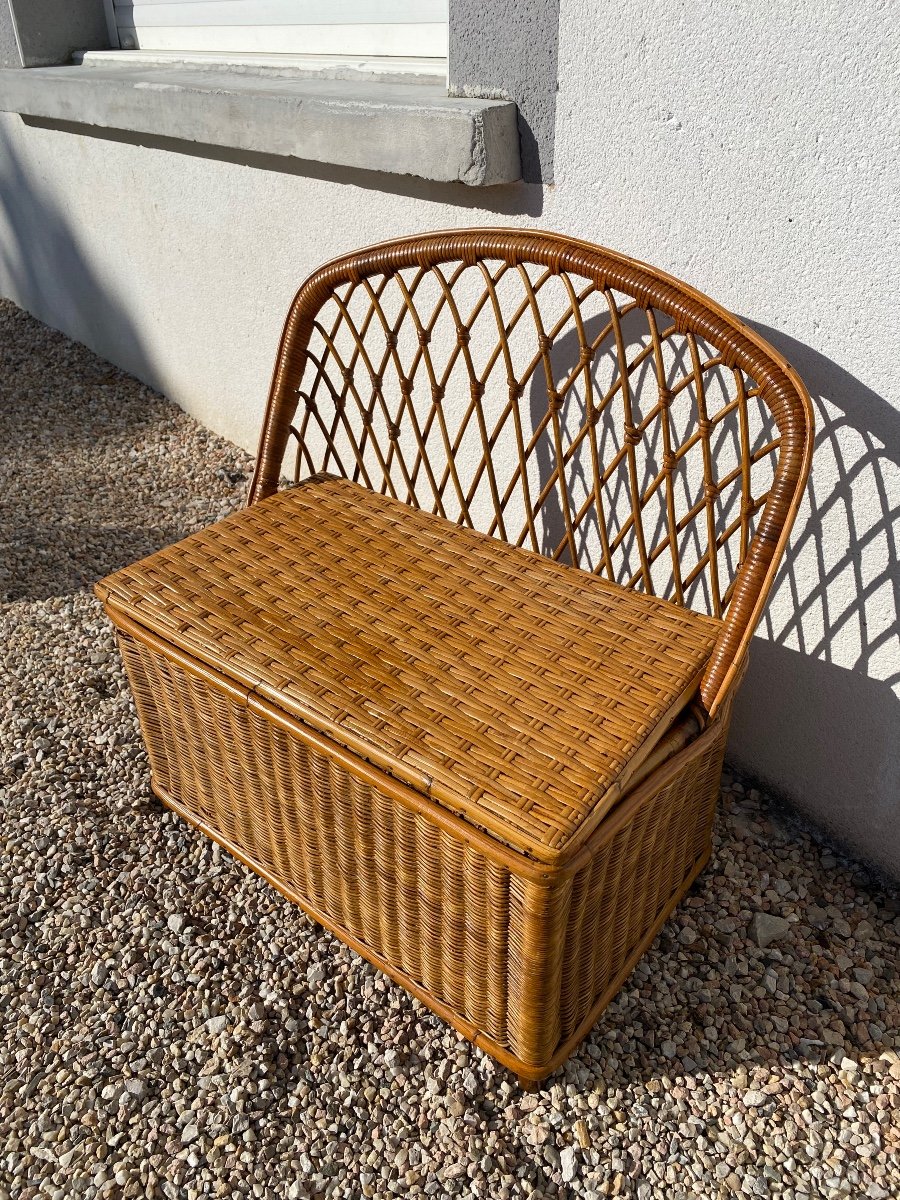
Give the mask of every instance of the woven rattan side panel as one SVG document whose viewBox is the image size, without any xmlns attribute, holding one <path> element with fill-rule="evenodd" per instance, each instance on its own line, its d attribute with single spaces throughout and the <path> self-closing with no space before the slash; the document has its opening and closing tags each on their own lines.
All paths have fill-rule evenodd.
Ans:
<svg viewBox="0 0 900 1200">
<path fill-rule="evenodd" d="M 290 895 L 366 947 L 374 958 L 417 983 L 424 996 L 457 1017 L 455 1024 L 471 1037 L 481 1033 L 527 1065 L 548 1062 L 561 1039 L 559 997 L 570 880 L 547 881 L 516 875 L 506 864 L 359 779 L 334 760 L 245 705 L 238 690 L 195 674 L 119 629 L 119 640 L 147 743 L 156 786 Z"/>
<path fill-rule="evenodd" d="M 687 756 L 683 767 L 666 786 L 654 791 L 643 791 L 644 799 L 631 810 L 629 817 L 575 875 L 570 901 L 561 986 L 561 1033 L 563 1041 L 571 1039 L 599 1005 L 601 1009 L 621 984 L 623 968 L 646 943 L 648 935 L 680 900 L 687 884 L 709 857 L 711 834 L 728 729 L 727 716 L 702 753 Z"/>
</svg>

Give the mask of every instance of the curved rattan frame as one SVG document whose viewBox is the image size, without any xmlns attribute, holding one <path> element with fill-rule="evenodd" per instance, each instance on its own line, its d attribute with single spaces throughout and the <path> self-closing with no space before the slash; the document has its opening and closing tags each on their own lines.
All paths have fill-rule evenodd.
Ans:
<svg viewBox="0 0 900 1200">
<path fill-rule="evenodd" d="M 249 504 L 276 491 L 306 364 L 306 353 L 317 313 L 342 285 L 415 267 L 426 269 L 451 262 L 472 265 L 484 260 L 500 260 L 514 266 L 527 262 L 582 277 L 597 286 L 633 297 L 641 308 L 668 314 L 679 333 L 696 335 L 716 349 L 724 366 L 743 372 L 757 382 L 759 398 L 770 410 L 781 438 L 772 485 L 733 582 L 722 631 L 701 685 L 701 697 L 710 717 L 724 703 L 739 675 L 752 635 L 761 615 L 793 523 L 810 467 L 813 429 L 812 407 L 805 387 L 785 359 L 759 335 L 702 293 L 662 271 L 602 247 L 551 233 L 496 229 L 439 232 L 382 243 L 333 260 L 312 274 L 297 292 L 285 324 L 273 374 Z"/>
</svg>

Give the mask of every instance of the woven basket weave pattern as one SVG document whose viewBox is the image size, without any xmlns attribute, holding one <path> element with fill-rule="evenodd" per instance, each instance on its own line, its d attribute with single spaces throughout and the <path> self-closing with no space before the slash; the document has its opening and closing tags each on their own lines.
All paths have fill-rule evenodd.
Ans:
<svg viewBox="0 0 900 1200">
<path fill-rule="evenodd" d="M 147 742 L 157 788 L 318 917 L 360 943 L 393 974 L 448 1010 L 485 1048 L 520 1070 L 535 1066 L 542 1073 L 584 1035 L 596 1008 L 621 981 L 622 971 L 681 894 L 686 880 L 706 860 L 725 739 L 721 732 L 659 791 L 651 791 L 612 835 L 595 839 L 581 866 L 544 876 L 516 874 L 488 842 L 479 850 L 462 823 L 453 833 L 359 778 L 226 691 L 120 630 L 119 641 Z"/>
<path fill-rule="evenodd" d="M 812 425 L 809 397 L 791 367 L 757 335 L 707 298 L 658 271 L 601 248 L 550 234 L 474 229 L 402 239 L 328 263 L 302 285 L 288 316 L 277 357 L 248 510 L 102 582 L 97 588 L 118 630 L 159 796 L 524 1079 L 546 1077 L 583 1038 L 710 856 L 712 822 L 733 697 L 811 465 Z M 292 439 L 300 488 L 279 493 Z"/>
<path fill-rule="evenodd" d="M 340 479 L 315 479 L 233 516 L 105 580 L 106 596 L 134 619 L 448 806 L 534 856 L 553 861 L 614 803 L 659 728 L 693 696 L 721 623 L 618 587 L 418 511 Z"/>
<path fill-rule="evenodd" d="M 332 471 L 380 492 L 634 587 L 726 619 L 701 692 L 710 711 L 723 702 L 761 612 L 809 468 L 811 409 L 804 387 L 785 361 L 733 316 L 670 276 L 605 249 L 551 234 L 472 229 L 403 239 L 336 260 L 311 276 L 298 293 L 282 334 L 251 497 L 260 499 L 276 490 L 291 438 L 296 439 L 298 474 Z"/>
</svg>

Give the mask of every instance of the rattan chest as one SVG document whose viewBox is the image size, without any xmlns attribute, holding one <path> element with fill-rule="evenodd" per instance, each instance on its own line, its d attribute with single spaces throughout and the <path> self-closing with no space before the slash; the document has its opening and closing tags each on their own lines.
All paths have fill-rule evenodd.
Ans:
<svg viewBox="0 0 900 1200">
<path fill-rule="evenodd" d="M 764 391 L 741 382 L 737 398 L 714 410 L 703 392 L 703 374 L 726 361 L 687 356 L 702 410 L 695 432 L 676 438 L 668 415 L 681 389 L 658 381 L 665 364 L 661 337 L 650 316 L 649 362 L 660 388 L 643 416 L 628 383 L 640 362 L 626 352 L 618 315 L 605 330 L 618 348 L 618 381 L 594 414 L 590 367 L 605 337 L 579 318 L 575 373 L 586 389 L 579 427 L 568 427 L 534 279 L 526 273 L 522 287 L 538 334 L 530 373 L 543 366 L 548 408 L 527 439 L 522 424 L 523 381 L 513 374 L 514 322 L 504 321 L 498 294 L 505 267 L 538 264 L 548 279 L 580 274 L 611 299 L 604 271 L 634 272 L 643 314 L 673 302 L 665 278 L 602 251 L 549 236 L 476 232 L 393 244 L 331 265 L 302 288 L 286 325 L 249 508 L 105 579 L 97 588 L 116 629 L 141 720 L 157 794 L 524 1079 L 545 1077 L 583 1037 L 706 861 L 731 702 L 762 591 L 767 590 L 808 464 L 805 393 L 786 367 L 751 343 L 726 350 L 736 363 L 752 351 L 790 386 L 793 407 L 782 398 L 778 441 L 751 446 L 747 405 Z M 469 344 L 471 327 L 451 295 L 465 269 L 480 269 L 502 344 L 479 373 Z M 424 274 L 439 270 L 438 309 L 451 310 L 458 337 L 442 374 L 435 368 L 434 330 L 412 302 Z M 631 514 L 599 535 L 599 569 L 578 571 L 575 564 L 621 467 Z M 710 453 L 727 417 L 734 416 L 751 465 L 715 471 Z M 605 475 L 595 435 L 614 400 L 626 408 L 625 433 Z M 701 465 L 700 502 L 677 514 L 672 479 L 694 450 Z M 713 549 L 691 569 L 679 562 L 678 535 L 702 514 Z M 449 383 L 457 366 L 472 385 L 459 436 L 448 434 Z M 277 490 L 285 444 L 294 431 L 309 472 L 295 487 Z M 500 434 L 514 424 L 521 454 L 510 484 L 501 479 Z M 654 420 L 667 422 L 656 438 L 661 474 L 635 469 Z M 491 371 L 500 362 L 509 388 L 498 417 L 487 417 Z M 654 541 L 638 526 L 644 506 L 669 483 Z M 755 497 L 751 470 L 766 452 L 779 460 L 767 490 Z M 728 485 L 736 488 L 738 518 L 718 528 L 714 504 Z M 741 563 L 730 585 L 719 581 L 720 553 L 734 536 Z M 569 476 L 579 448 L 594 468 L 594 485 L 579 492 Z M 734 342 L 737 323 L 685 291 L 708 325 L 714 316 Z M 691 611 L 686 598 L 706 572 L 711 613 Z M 663 599 L 652 575 L 667 550 L 676 578 Z M 563 497 L 557 551 L 545 509 L 555 487 Z M 552 453 L 542 481 L 527 460 L 545 434 Z M 430 388 L 430 411 L 416 415 L 411 399 L 420 370 Z M 462 469 L 466 430 L 476 428 L 484 454 Z M 404 303 L 389 318 L 383 282 L 400 278 Z M 639 572 L 614 569 L 630 533 Z M 511 536 L 515 489 L 524 494 L 522 534 Z M 495 511 L 474 529 L 481 483 Z M 351 296 L 362 287 L 369 306 L 366 319 L 352 317 Z M 440 430 L 444 465 L 428 460 L 429 436 Z M 330 326 L 319 314 L 337 297 L 338 321 Z M 400 359 L 405 327 L 412 331 L 410 365 Z M 290 422 L 301 399 L 306 413 L 299 431 Z M 311 450 L 317 430 L 325 447 L 317 463 Z M 449 281 L 438 264 L 463 261 Z M 341 344 L 341 321 L 354 331 Z"/>
<path fill-rule="evenodd" d="M 696 804 L 654 801 L 603 825 L 660 741 L 696 724 L 689 712 L 721 622 L 623 588 L 419 511 L 341 479 L 315 479 L 276 495 L 104 580 L 99 589 L 118 632 L 160 795 L 263 873 L 327 925 L 440 1009 L 466 1032 L 522 1069 L 544 1068 L 560 1046 L 578 1035 L 669 906 L 707 850 L 709 786 Z M 712 782 L 718 775 L 717 745 L 705 765 Z M 629 846 L 638 871 L 620 871 Z"/>
</svg>

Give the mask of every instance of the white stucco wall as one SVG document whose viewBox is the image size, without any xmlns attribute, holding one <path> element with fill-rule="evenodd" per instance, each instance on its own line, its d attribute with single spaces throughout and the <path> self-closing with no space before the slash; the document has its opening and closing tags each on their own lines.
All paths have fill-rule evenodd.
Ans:
<svg viewBox="0 0 900 1200">
<path fill-rule="evenodd" d="M 313 266 L 336 253 L 393 235 L 449 226 L 513 224 L 553 228 L 615 247 L 681 276 L 760 327 L 803 374 L 818 409 L 819 444 L 808 498 L 738 704 L 731 754 L 873 860 L 900 876 L 900 362 L 897 78 L 900 74 L 900 28 L 883 6 L 749 4 L 737 9 L 704 0 L 688 5 L 667 0 L 647 8 L 612 0 L 600 12 L 591 0 L 562 0 L 554 186 L 478 191 L 326 170 L 308 174 L 277 162 L 39 127 L 5 115 L 0 123 L 0 291 L 151 383 L 214 429 L 253 448 L 281 322 L 296 285 Z"/>
</svg>

